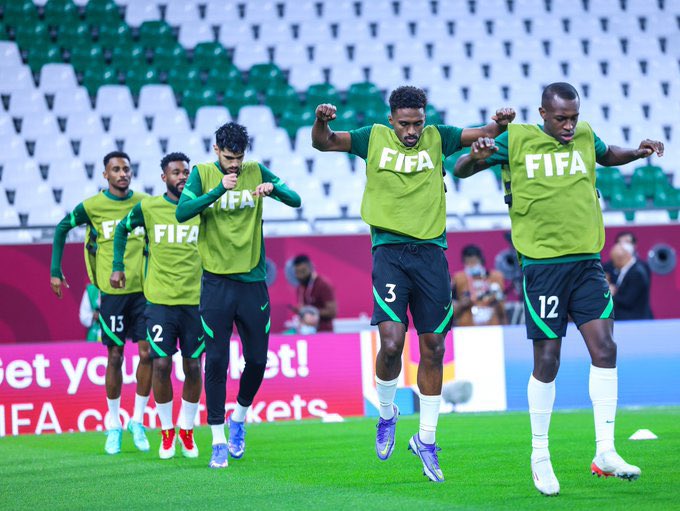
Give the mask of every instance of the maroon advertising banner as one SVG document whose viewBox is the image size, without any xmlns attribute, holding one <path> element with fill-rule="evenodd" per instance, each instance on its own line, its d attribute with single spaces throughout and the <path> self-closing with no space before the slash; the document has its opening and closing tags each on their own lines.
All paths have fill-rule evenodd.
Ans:
<svg viewBox="0 0 680 511">
<path fill-rule="evenodd" d="M 105 387 L 106 349 L 102 344 L 81 342 L 0 345 L 0 436 L 26 434 L 60 433 L 75 431 L 102 431 L 106 413 Z M 247 416 L 247 422 L 257 422 L 317 418 L 335 420 L 345 416 L 361 416 L 364 412 L 362 388 L 360 334 L 319 334 L 305 337 L 291 336 L 271 336 L 265 379 Z M 121 415 L 125 426 L 133 410 L 136 386 L 135 372 L 138 361 L 135 345 L 128 343 L 123 368 L 123 384 L 121 404 Z M 244 365 L 240 341 L 234 337 L 230 347 L 230 366 L 228 372 L 227 413 L 234 408 L 240 375 Z M 175 398 L 174 416 L 178 415 L 183 377 L 181 358 L 176 354 L 172 379 Z M 152 398 L 147 407 L 143 423 L 150 428 L 160 427 Z M 203 392 L 199 408 L 199 423 L 206 424 L 205 396 Z"/>
<path fill-rule="evenodd" d="M 78 320 L 78 309 L 87 281 L 83 257 L 83 248 L 81 243 L 71 243 L 66 246 L 62 268 L 69 284 L 61 301 L 53 295 L 49 286 L 50 245 L 0 246 L 0 259 L 4 271 L 0 275 L 0 343 L 19 342 L 69 341 L 84 339 L 85 331 Z M 285 278 L 286 263 L 301 253 L 310 257 L 318 273 L 330 281 L 335 290 L 339 318 L 352 318 L 371 315 L 373 302 L 371 283 L 371 237 L 364 235 L 347 236 L 314 236 L 265 239 L 266 251 L 274 279 L 269 288 L 273 332 L 283 332 L 285 321 L 291 317 L 290 305 L 295 304 L 295 287 Z M 483 250 L 488 267 L 493 267 L 496 255 L 511 248 L 504 231 L 490 231 L 476 232 L 449 232 L 447 236 L 449 248 L 447 254 L 452 273 L 461 269 L 461 249 L 468 244 L 476 244 Z M 637 226 L 607 229 L 607 241 L 602 254 L 603 260 L 607 260 L 617 232 L 630 229 L 638 237 L 638 252 L 646 258 L 649 250 L 656 244 L 667 243 L 680 255 L 680 224 L 663 226 Z M 677 268 L 665 275 L 652 274 L 651 305 L 656 318 L 680 318 L 680 303 L 676 298 L 680 292 L 680 272 Z"/>
</svg>

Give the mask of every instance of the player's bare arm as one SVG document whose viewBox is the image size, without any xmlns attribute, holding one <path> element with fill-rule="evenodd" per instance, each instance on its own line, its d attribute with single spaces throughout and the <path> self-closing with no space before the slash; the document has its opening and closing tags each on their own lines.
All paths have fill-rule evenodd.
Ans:
<svg viewBox="0 0 680 511">
<path fill-rule="evenodd" d="M 329 104 L 322 104 L 317 106 L 315 113 L 316 117 L 312 130 L 312 144 L 315 149 L 322 151 L 350 152 L 351 148 L 351 137 L 349 133 L 345 131 L 340 131 L 336 132 L 331 130 L 329 123 L 337 117 L 337 109 L 335 105 Z"/>
<path fill-rule="evenodd" d="M 462 131 L 461 138 L 461 144 L 466 147 L 470 145 L 481 137 L 494 138 L 507 130 L 507 125 L 514 120 L 516 113 L 513 108 L 505 107 L 497 110 L 495 114 L 492 118 L 493 122 L 479 128 L 467 128 Z"/>
<path fill-rule="evenodd" d="M 62 287 L 69 288 L 68 284 L 64 278 L 54 277 L 50 277 L 50 285 L 52 290 L 56 296 L 60 299 L 62 298 Z"/>
<path fill-rule="evenodd" d="M 623 148 L 616 146 L 609 146 L 607 152 L 601 157 L 597 159 L 597 163 L 604 166 L 611 166 L 624 165 L 638 159 L 645 158 L 655 154 L 661 158 L 664 153 L 664 144 L 659 141 L 647 139 L 641 141 L 637 149 L 627 148 Z"/>
<path fill-rule="evenodd" d="M 113 288 L 118 289 L 125 289 L 126 277 L 124 271 L 113 271 L 110 278 L 110 283 Z"/>
<path fill-rule="evenodd" d="M 481 137 L 472 143 L 470 153 L 462 156 L 457 160 L 454 171 L 455 176 L 461 178 L 467 178 L 482 170 L 493 166 L 485 161 L 485 160 L 494 154 L 498 149 L 493 138 L 487 137 Z"/>
</svg>

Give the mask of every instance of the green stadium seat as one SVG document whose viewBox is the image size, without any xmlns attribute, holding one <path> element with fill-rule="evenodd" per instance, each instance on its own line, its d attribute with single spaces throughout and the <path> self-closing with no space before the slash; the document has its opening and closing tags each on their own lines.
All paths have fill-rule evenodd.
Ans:
<svg viewBox="0 0 680 511">
<path fill-rule="evenodd" d="M 38 22 L 33 23 L 28 23 L 17 26 L 15 30 L 15 40 L 21 50 L 27 50 L 32 47 L 41 45 L 44 46 L 51 43 L 49 28 L 46 23 Z"/>
<path fill-rule="evenodd" d="M 260 104 L 257 90 L 251 86 L 245 86 L 240 88 L 230 88 L 225 91 L 223 100 L 224 104 L 229 110 L 232 116 L 236 117 L 243 106 L 254 105 Z"/>
<path fill-rule="evenodd" d="M 443 120 L 441 116 L 435 107 L 431 104 L 427 104 L 425 109 L 426 119 L 426 124 L 429 125 L 443 124 Z"/>
<path fill-rule="evenodd" d="M 173 89 L 176 95 L 182 95 L 186 90 L 193 89 L 199 89 L 203 87 L 199 70 L 192 67 L 175 67 L 168 70 L 167 82 Z"/>
<path fill-rule="evenodd" d="M 77 46 L 86 46 L 92 44 L 92 32 L 89 24 L 85 22 L 81 22 L 73 24 L 66 24 L 58 28 L 57 41 L 62 49 L 69 50 Z"/>
<path fill-rule="evenodd" d="M 45 22 L 50 26 L 57 27 L 62 27 L 71 24 L 77 24 L 79 21 L 79 10 L 77 5 L 71 0 L 48 0 L 44 7 L 43 13 Z"/>
<path fill-rule="evenodd" d="M 615 167 L 600 167 L 596 169 L 596 186 L 600 191 L 601 196 L 606 200 L 610 200 L 613 194 L 622 194 L 626 186 L 624 178 L 619 169 Z"/>
<path fill-rule="evenodd" d="M 315 117 L 314 111 L 307 108 L 300 108 L 298 110 L 291 108 L 284 111 L 281 116 L 280 125 L 287 133 L 291 139 L 294 139 L 297 133 L 298 129 L 304 126 L 309 126 L 313 125 Z"/>
<path fill-rule="evenodd" d="M 228 52 L 220 43 L 214 42 L 204 42 L 196 45 L 193 52 L 193 65 L 198 68 L 204 71 L 208 71 L 214 69 L 220 69 L 229 66 L 231 63 Z"/>
<path fill-rule="evenodd" d="M 184 48 L 178 43 L 159 46 L 154 50 L 153 63 L 160 71 L 166 71 L 174 67 L 186 67 L 188 63 L 186 52 Z"/>
<path fill-rule="evenodd" d="M 160 46 L 176 42 L 172 29 L 165 21 L 144 21 L 139 28 L 139 42 L 147 48 L 156 48 Z"/>
<path fill-rule="evenodd" d="M 306 92 L 306 104 L 314 110 L 319 104 L 326 103 L 330 103 L 339 107 L 341 102 L 341 98 L 337 90 L 333 85 L 327 83 L 315 84 L 309 86 Z"/>
<path fill-rule="evenodd" d="M 70 63 L 72 64 L 76 71 L 84 72 L 87 68 L 100 68 L 105 65 L 103 48 L 98 45 L 94 44 L 85 47 L 77 46 L 71 49 L 70 56 Z"/>
<path fill-rule="evenodd" d="M 230 89 L 241 89 L 245 86 L 242 80 L 242 75 L 239 69 L 235 65 L 228 63 L 223 67 L 216 67 L 209 70 L 207 77 L 207 84 L 219 91 L 224 91 Z M 195 60 L 193 65 L 196 65 Z"/>
<path fill-rule="evenodd" d="M 200 89 L 186 89 L 182 95 L 182 101 L 181 106 L 186 110 L 188 115 L 192 118 L 196 116 L 196 112 L 201 106 L 216 105 L 217 103 L 217 95 L 215 90 L 209 87 L 207 87 Z"/>
<path fill-rule="evenodd" d="M 390 110 L 387 105 L 383 105 L 382 108 L 371 109 L 367 110 L 364 114 L 363 125 L 368 126 L 375 124 L 380 124 L 390 126 L 388 118 L 390 114 Z"/>
<path fill-rule="evenodd" d="M 89 67 L 84 71 L 83 78 L 83 86 L 87 89 L 89 94 L 93 97 L 96 96 L 97 90 L 100 86 L 110 84 L 115 85 L 119 83 L 117 71 L 112 67 Z"/>
<path fill-rule="evenodd" d="M 103 26 L 116 23 L 121 21 L 120 11 L 117 4 L 112 0 L 90 0 L 85 7 L 85 20 L 90 24 L 94 26 Z"/>
<path fill-rule="evenodd" d="M 274 86 L 280 86 L 283 88 L 287 86 L 285 77 L 279 68 L 274 64 L 257 64 L 251 67 L 248 73 L 248 84 L 256 89 L 260 92 L 262 92 Z"/>
<path fill-rule="evenodd" d="M 16 1 L 9 1 L 4 4 L 3 9 L 3 22 L 6 26 L 10 26 L 16 29 L 20 26 L 30 26 L 35 25 L 38 21 L 38 11 L 36 5 L 30 0 L 18 0 Z"/>
<path fill-rule="evenodd" d="M 369 110 L 379 110 L 386 104 L 379 89 L 373 83 L 367 82 L 362 82 L 351 84 L 347 92 L 347 106 L 352 108 L 359 112 L 365 112 Z"/>
<path fill-rule="evenodd" d="M 104 24 L 99 25 L 98 34 L 98 42 L 105 48 L 113 50 L 121 46 L 129 46 L 133 44 L 132 34 L 129 26 L 123 22 L 119 22 L 117 23 Z"/>
<path fill-rule="evenodd" d="M 358 128 L 357 112 L 349 107 L 346 107 L 337 113 L 337 118 L 332 122 L 331 127 L 334 131 L 347 131 Z"/>
<path fill-rule="evenodd" d="M 301 106 L 300 99 L 293 87 L 289 86 L 282 88 L 278 85 L 267 90 L 265 94 L 265 102 L 276 116 L 280 116 L 286 109 L 290 108 L 297 109 Z"/>
<path fill-rule="evenodd" d="M 160 79 L 158 71 L 154 67 L 147 65 L 130 67 L 124 70 L 119 69 L 119 71 L 124 71 L 125 77 L 125 82 L 133 95 L 134 96 L 138 96 L 142 86 L 154 83 L 160 83 Z"/>
<path fill-rule="evenodd" d="M 115 46 L 112 51 L 111 58 L 112 64 L 120 71 L 124 73 L 131 67 L 140 67 L 148 65 L 146 49 L 139 43 L 134 43 L 134 44 Z"/>
<path fill-rule="evenodd" d="M 645 166 L 643 167 L 639 167 L 634 170 L 631 180 L 631 185 L 633 188 L 640 189 L 645 196 L 651 199 L 654 195 L 657 184 L 663 185 L 668 183 L 667 179 L 663 171 L 660 167 L 652 166 Z"/>
<path fill-rule="evenodd" d="M 33 73 L 38 73 L 44 64 L 58 62 L 62 62 L 62 52 L 60 47 L 57 43 L 45 46 L 35 46 L 29 49 L 27 56 L 27 61 Z"/>
</svg>

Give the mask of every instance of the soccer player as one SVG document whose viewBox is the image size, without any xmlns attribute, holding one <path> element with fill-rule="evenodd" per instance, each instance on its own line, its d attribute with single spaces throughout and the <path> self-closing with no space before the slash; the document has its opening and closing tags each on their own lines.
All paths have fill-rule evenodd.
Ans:
<svg viewBox="0 0 680 511">
<path fill-rule="evenodd" d="M 552 468 L 548 446 L 548 431 L 555 395 L 555 380 L 560 362 L 561 339 L 566 333 L 568 315 L 572 317 L 583 337 L 591 357 L 589 391 L 594 411 L 596 454 L 590 466 L 593 474 L 636 480 L 640 475 L 640 469 L 624 461 L 614 448 L 614 431 L 617 397 L 616 345 L 613 339 L 613 302 L 600 261 L 600 253 L 604 243 L 604 226 L 596 187 L 595 163 L 605 166 L 621 165 L 655 154 L 662 156 L 664 148 L 661 142 L 644 139 L 636 150 L 608 146 L 599 139 L 587 122 L 579 122 L 580 97 L 572 85 L 560 82 L 551 84 L 544 89 L 539 110 L 544 125 L 514 124 L 496 139 L 482 138 L 472 144 L 470 154 L 462 157 L 456 164 L 455 174 L 462 178 L 495 164 L 509 165 L 502 173 L 512 226 L 512 240 L 521 258 L 528 337 L 533 340 L 534 366 L 528 385 L 528 399 L 532 433 L 531 467 L 536 488 L 545 495 L 557 495 L 560 487 Z"/>
<path fill-rule="evenodd" d="M 132 176 L 129 157 L 125 152 L 114 151 L 105 155 L 103 177 L 108 181 L 108 188 L 78 204 L 58 225 L 54 236 L 50 285 L 57 297 L 61 298 L 63 286 L 68 287 L 61 268 L 62 255 L 67 234 L 73 228 L 80 225 L 87 225 L 86 247 L 96 250 L 94 258 L 86 257 L 90 279 L 101 291 L 101 305 L 99 319 L 102 329 L 102 343 L 107 346 L 108 354 L 105 382 L 108 408 L 107 435 L 105 450 L 108 454 L 118 454 L 121 448 L 122 426 L 120 415 L 120 400 L 122 381 L 122 368 L 125 339 L 129 338 L 137 343 L 140 358 L 136 373 L 137 387 L 133 416 L 128 423 L 128 430 L 132 433 L 135 446 L 142 451 L 148 451 L 149 445 L 142 422 L 151 387 L 151 362 L 149 356 L 150 348 L 145 336 L 144 314 L 145 300 L 142 292 L 144 235 L 143 229 L 138 229 L 130 235 L 126 255 L 128 262 L 127 285 L 124 290 L 112 288 L 108 279 L 113 257 L 113 240 L 116 224 L 147 195 L 129 189 Z"/>
<path fill-rule="evenodd" d="M 161 160 L 162 178 L 166 185 L 166 192 L 161 196 L 145 198 L 134 206 L 124 221 L 120 222 L 115 230 L 113 268 L 110 280 L 112 288 L 124 289 L 126 285 L 124 255 L 129 233 L 142 226 L 148 234 L 147 268 L 144 283 L 144 293 L 146 300 L 146 338 L 151 348 L 150 357 L 153 362 L 153 388 L 157 411 L 161 424 L 161 441 L 158 454 L 162 460 L 174 457 L 176 440 L 172 414 L 173 402 L 173 390 L 171 381 L 172 357 L 177 351 L 178 337 L 183 359 L 184 380 L 179 424 L 179 436 L 183 456 L 193 458 L 199 455 L 193 436 L 193 429 L 201 392 L 201 375 L 200 358 L 205 346 L 198 309 L 201 265 L 197 245 L 200 219 L 195 217 L 184 223 L 179 223 L 175 216 L 176 207 L 189 175 L 189 159 L 184 153 L 170 153 Z"/>
<path fill-rule="evenodd" d="M 438 460 L 435 436 L 440 406 L 443 369 L 444 341 L 452 320 L 451 280 L 444 251 L 447 247 L 445 228 L 446 223 L 445 192 L 442 177 L 442 160 L 481 137 L 493 137 L 504 131 L 515 115 L 511 109 L 498 110 L 492 123 L 475 130 L 443 125 L 425 125 L 426 94 L 421 89 L 402 85 L 389 96 L 391 128 L 378 124 L 347 132 L 333 132 L 328 124 L 336 117 L 336 106 L 323 103 L 316 108 L 316 117 L 312 132 L 313 146 L 319 150 L 349 152 L 365 159 L 367 181 L 361 207 L 362 218 L 371 228 L 373 251 L 373 284 L 374 306 L 372 324 L 378 325 L 381 345 L 376 362 L 376 386 L 380 405 L 375 448 L 379 459 L 387 460 L 393 452 L 398 409 L 394 403 L 408 321 L 407 310 L 409 306 L 419 336 L 420 354 L 418 385 L 420 392 L 420 431 L 410 439 L 409 448 L 421 459 L 425 475 L 434 482 L 445 481 Z"/>
<path fill-rule="evenodd" d="M 199 308 L 206 344 L 205 383 L 208 420 L 213 436 L 213 449 L 209 467 L 224 468 L 228 466 L 228 453 L 234 458 L 242 458 L 245 448 L 245 421 L 247 412 L 262 381 L 266 365 L 270 324 L 270 303 L 265 278 L 265 250 L 262 231 L 263 198 L 269 196 L 291 207 L 300 207 L 300 197 L 267 168 L 255 161 L 243 161 L 249 134 L 244 126 L 231 122 L 223 125 L 216 131 L 216 142 L 213 147 L 218 158 L 215 162 L 195 165 L 183 190 L 176 212 L 177 221 L 184 222 L 200 214 L 201 223 L 198 245 L 203 270 Z M 241 377 L 236 407 L 229 419 L 229 442 L 225 437 L 224 425 L 225 419 L 226 378 L 229 361 L 229 345 L 234 322 L 238 330 L 245 359 L 245 368 Z"/>
</svg>

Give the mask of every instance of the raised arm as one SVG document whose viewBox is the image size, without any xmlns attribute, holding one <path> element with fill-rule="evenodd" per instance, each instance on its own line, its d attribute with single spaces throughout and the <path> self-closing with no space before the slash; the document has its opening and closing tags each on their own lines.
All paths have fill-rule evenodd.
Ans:
<svg viewBox="0 0 680 511">
<path fill-rule="evenodd" d="M 623 165 L 639 159 L 648 157 L 655 153 L 660 157 L 664 154 L 664 144 L 659 141 L 644 139 L 639 145 L 637 149 L 619 147 L 610 145 L 605 153 L 596 159 L 597 163 L 603 166 L 612 166 Z"/>
<path fill-rule="evenodd" d="M 58 298 L 62 298 L 62 286 L 69 287 L 63 274 L 61 266 L 62 262 L 63 252 L 67 235 L 69 231 L 79 225 L 90 223 L 90 219 L 82 203 L 79 203 L 75 208 L 60 221 L 55 230 L 53 241 L 53 245 L 50 274 L 50 285 L 53 291 Z"/>
<path fill-rule="evenodd" d="M 491 117 L 494 122 L 492 122 L 480 128 L 467 128 L 462 131 L 461 138 L 461 144 L 466 147 L 471 145 L 474 142 L 480 138 L 495 138 L 507 130 L 508 124 L 514 120 L 516 114 L 514 109 L 505 107 L 497 110 L 495 115 Z"/>
<path fill-rule="evenodd" d="M 178 205 L 176 209 L 176 219 L 180 222 L 184 222 L 198 215 L 222 196 L 228 189 L 232 189 L 236 186 L 237 178 L 237 174 L 226 174 L 218 185 L 207 193 L 202 194 L 202 185 L 200 176 L 196 167 L 194 167 L 180 197 Z"/>
<path fill-rule="evenodd" d="M 324 151 L 351 152 L 351 137 L 349 132 L 343 131 L 333 132 L 328 124 L 337 117 L 337 108 L 331 104 L 322 104 L 317 106 L 315 113 L 316 117 L 312 130 L 312 145 L 316 150 Z"/>
<path fill-rule="evenodd" d="M 138 226 L 145 226 L 141 202 L 134 206 L 128 214 L 117 226 L 114 235 L 114 244 L 113 248 L 114 252 L 112 269 L 112 273 L 110 279 L 110 283 L 113 288 L 121 289 L 125 287 L 125 277 L 124 256 L 129 233 Z"/>
<path fill-rule="evenodd" d="M 287 186 L 284 181 L 263 165 L 259 164 L 262 174 L 263 182 L 256 187 L 255 196 L 269 196 L 276 200 L 281 202 L 291 207 L 296 208 L 301 207 L 301 199 L 298 193 Z"/>
<path fill-rule="evenodd" d="M 494 165 L 494 163 L 485 161 L 490 157 L 499 149 L 496 147 L 494 138 L 481 137 L 471 145 L 470 153 L 461 156 L 456 162 L 454 170 L 454 176 L 461 178 L 467 178 L 482 170 L 486 169 Z"/>
</svg>

